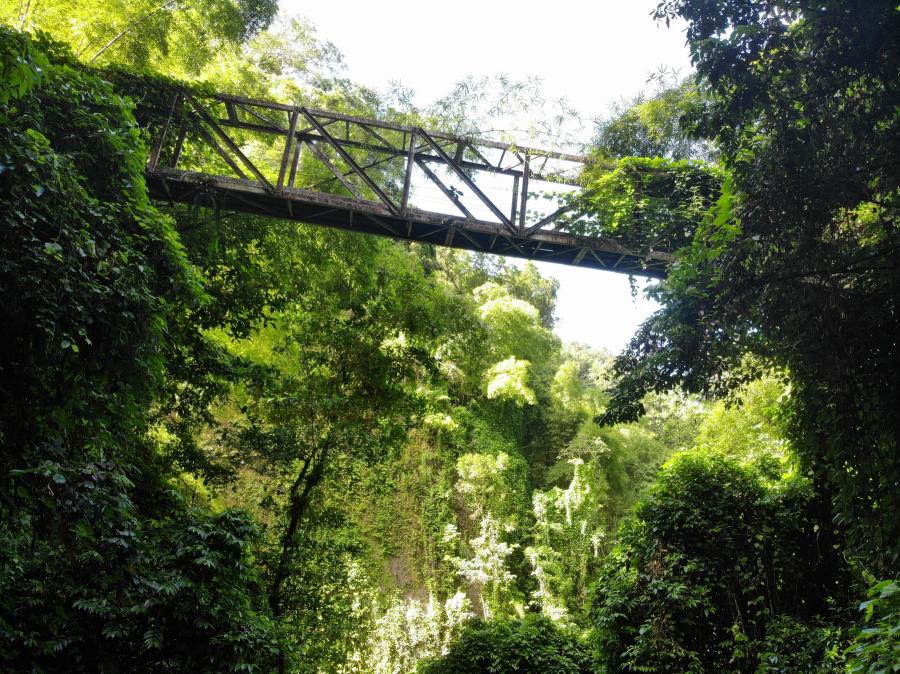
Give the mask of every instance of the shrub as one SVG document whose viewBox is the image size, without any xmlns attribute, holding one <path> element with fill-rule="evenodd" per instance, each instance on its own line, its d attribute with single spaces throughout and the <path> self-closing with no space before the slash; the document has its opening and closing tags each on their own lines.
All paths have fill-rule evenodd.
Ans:
<svg viewBox="0 0 900 674">
<path fill-rule="evenodd" d="M 743 465 L 733 458 L 690 452 L 679 455 L 663 469 L 655 486 L 637 506 L 632 517 L 623 528 L 621 546 L 605 565 L 596 587 L 593 611 L 596 641 L 606 671 L 687 672 L 756 672 L 763 652 L 779 649 L 776 626 L 782 631 L 788 623 L 772 623 L 774 617 L 785 616 L 805 626 L 830 617 L 834 601 L 844 604 L 848 573 L 835 550 L 818 546 L 815 501 L 810 483 L 801 477 L 772 478 L 771 467 Z M 815 671 L 825 647 L 809 634 L 804 634 L 811 660 L 807 669 L 795 664 L 789 671 Z M 795 634 L 804 631 L 790 623 Z"/>
<path fill-rule="evenodd" d="M 536 615 L 530 615 L 521 620 L 472 621 L 463 631 L 460 637 L 450 648 L 446 655 L 426 662 L 420 669 L 421 674 L 589 674 L 594 671 L 588 647 L 571 634 L 560 630 L 549 619 Z"/>
<path fill-rule="evenodd" d="M 877 583 L 869 589 L 867 600 L 860 605 L 860 609 L 864 612 L 863 625 L 854 630 L 853 639 L 849 651 L 850 659 L 848 670 L 849 674 L 877 674 L 881 672 L 897 672 L 900 667 L 900 579 L 895 580 L 887 579 Z"/>
</svg>

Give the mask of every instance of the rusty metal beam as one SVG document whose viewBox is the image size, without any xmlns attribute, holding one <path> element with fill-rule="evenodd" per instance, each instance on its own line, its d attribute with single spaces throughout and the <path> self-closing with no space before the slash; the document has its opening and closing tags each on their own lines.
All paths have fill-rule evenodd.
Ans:
<svg viewBox="0 0 900 674">
<path fill-rule="evenodd" d="M 521 203 L 519 213 L 518 233 L 522 235 L 524 234 L 527 210 L 527 204 L 529 192 L 530 164 L 530 156 L 526 153 L 523 160 L 522 182 L 521 193 Z"/>
<path fill-rule="evenodd" d="M 161 130 L 157 132 L 157 137 L 154 143 L 148 159 L 148 170 L 154 170 L 158 163 L 162 149 L 166 139 L 167 133 L 181 97 L 181 92 L 175 94 L 169 114 L 162 126 Z"/>
<path fill-rule="evenodd" d="M 298 111 L 291 111 L 290 116 L 289 131 L 286 138 L 284 150 L 277 183 L 277 188 L 280 192 L 284 185 L 284 181 L 287 170 L 288 164 L 291 158 L 292 143 L 296 142 L 295 133 L 299 117 Z"/>
<path fill-rule="evenodd" d="M 274 187 L 256 166 L 242 151 L 238 146 L 224 131 L 216 122 L 196 101 L 192 96 L 188 95 L 186 98 L 203 120 L 220 138 L 231 152 L 240 159 L 245 166 L 269 191 L 275 191 Z"/>
<path fill-rule="evenodd" d="M 400 207 L 401 213 L 405 213 L 407 208 L 410 194 L 413 171 L 415 163 L 416 148 L 417 142 L 417 134 L 413 130 L 409 135 L 409 147 L 405 172 L 404 179 L 404 185 L 402 194 Z"/>
<path fill-rule="evenodd" d="M 529 234 L 542 229 L 559 218 L 561 215 L 574 209 L 575 205 L 571 203 L 561 206 L 529 227 L 525 228 L 524 233 Z M 596 193 L 596 190 L 586 190 L 579 195 L 583 197 L 591 196 Z"/>
<path fill-rule="evenodd" d="M 439 139 L 455 143 L 461 140 L 476 144 L 481 147 L 500 149 L 507 149 L 515 147 L 519 152 L 526 152 L 533 157 L 543 157 L 583 163 L 587 160 L 585 156 L 575 154 L 473 138 L 465 138 L 437 131 L 428 131 L 429 135 L 434 139 Z M 323 117 L 335 122 L 339 121 L 360 124 L 366 124 L 374 128 L 408 132 L 416 127 L 390 122 L 341 113 L 310 108 L 302 108 L 315 117 Z M 299 106 L 255 99 L 240 96 L 224 94 L 217 94 L 216 99 L 221 102 L 231 101 L 259 108 L 286 111 L 299 108 Z"/>
</svg>

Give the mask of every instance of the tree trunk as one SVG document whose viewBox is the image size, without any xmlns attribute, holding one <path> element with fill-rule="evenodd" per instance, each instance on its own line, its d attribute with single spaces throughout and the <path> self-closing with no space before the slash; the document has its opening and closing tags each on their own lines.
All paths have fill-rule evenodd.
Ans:
<svg viewBox="0 0 900 674">
<path fill-rule="evenodd" d="M 317 461 L 314 455 L 304 466 L 291 487 L 290 494 L 290 503 L 287 526 L 281 540 L 281 550 L 278 563 L 274 573 L 269 593 L 269 603 L 273 616 L 277 619 L 283 614 L 282 587 L 289 574 L 291 558 L 297 546 L 296 539 L 298 528 L 306 513 L 312 489 L 322 479 L 325 463 L 323 451 Z M 312 465 L 312 472 L 307 471 Z"/>
</svg>

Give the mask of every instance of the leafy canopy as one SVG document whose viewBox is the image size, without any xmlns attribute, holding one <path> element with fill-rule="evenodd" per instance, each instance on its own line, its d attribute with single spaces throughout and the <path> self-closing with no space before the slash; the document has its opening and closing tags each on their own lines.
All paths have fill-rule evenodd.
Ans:
<svg viewBox="0 0 900 674">
<path fill-rule="evenodd" d="M 788 370 L 794 385 L 791 439 L 816 481 L 823 504 L 833 504 L 834 513 L 822 513 L 824 523 L 835 521 L 876 568 L 886 569 L 897 562 L 900 465 L 896 450 L 900 429 L 900 386 L 895 373 L 898 354 L 897 235 L 897 117 L 900 14 L 893 2 L 827 3 L 669 0 L 657 6 L 657 17 L 685 19 L 692 59 L 708 95 L 696 129 L 714 139 L 726 176 L 718 196 L 711 192 L 703 207 L 694 210 L 668 278 L 651 292 L 663 308 L 643 325 L 616 364 L 618 380 L 605 422 L 633 419 L 641 414 L 644 394 L 681 385 L 691 392 L 723 391 L 740 382 L 731 376 L 748 352 Z"/>
</svg>

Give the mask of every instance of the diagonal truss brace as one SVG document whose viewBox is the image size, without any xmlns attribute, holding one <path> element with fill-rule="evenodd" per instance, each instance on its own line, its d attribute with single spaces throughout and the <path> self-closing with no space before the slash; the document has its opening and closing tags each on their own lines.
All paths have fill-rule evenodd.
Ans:
<svg viewBox="0 0 900 674">
<path fill-rule="evenodd" d="M 356 162 L 335 138 L 331 136 L 328 132 L 310 112 L 305 108 L 301 108 L 301 112 L 308 121 L 315 129 L 332 147 L 341 158 L 363 181 L 378 197 L 391 212 L 395 214 L 399 214 L 400 210 L 392 200 Z"/>
<path fill-rule="evenodd" d="M 496 204 L 480 190 L 473 180 L 463 171 L 454 159 L 450 157 L 428 133 L 421 129 L 417 129 L 417 133 L 421 136 L 441 159 L 446 166 L 453 170 L 462 181 L 492 212 L 500 221 L 504 225 L 515 233 L 515 228 L 507 215 L 498 208 Z"/>
</svg>

